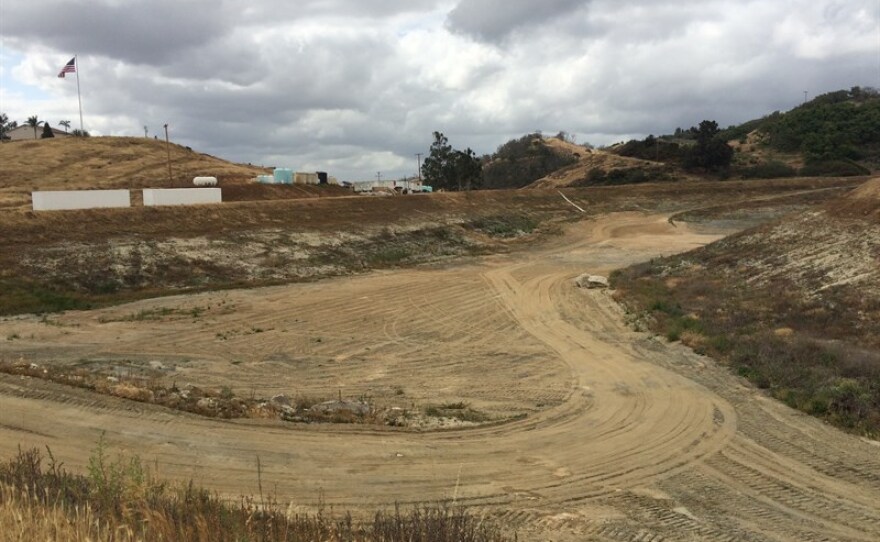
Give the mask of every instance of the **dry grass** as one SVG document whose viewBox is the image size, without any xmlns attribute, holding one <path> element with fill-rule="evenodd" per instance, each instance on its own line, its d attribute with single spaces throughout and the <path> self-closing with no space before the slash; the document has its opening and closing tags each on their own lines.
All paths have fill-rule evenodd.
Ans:
<svg viewBox="0 0 880 542">
<path fill-rule="evenodd" d="M 409 510 L 379 511 L 371 518 L 357 521 L 348 514 L 299 514 L 292 512 L 293 504 L 285 506 L 270 496 L 243 497 L 237 502 L 223 501 L 216 495 L 188 484 L 172 486 L 154 479 L 137 457 L 110 457 L 102 438 L 91 456 L 88 476 L 70 474 L 49 455 L 49 464 L 44 468 L 42 454 L 37 450 L 20 451 L 16 457 L 0 464 L 0 542 L 43 540 L 78 542 L 144 542 L 177 540 L 221 542 L 255 541 L 274 542 L 319 541 L 332 542 L 501 542 L 508 540 L 497 526 L 462 509 L 441 504 Z M 256 476 L 260 476 L 258 460 Z"/>
</svg>

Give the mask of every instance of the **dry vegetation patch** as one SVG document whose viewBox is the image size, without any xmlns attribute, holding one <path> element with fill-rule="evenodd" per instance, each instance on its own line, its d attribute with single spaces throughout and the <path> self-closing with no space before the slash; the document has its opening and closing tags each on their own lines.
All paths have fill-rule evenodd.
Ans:
<svg viewBox="0 0 880 542">
<path fill-rule="evenodd" d="M 655 260 L 617 272 L 613 277 L 618 297 L 635 312 L 634 319 L 672 341 L 680 340 L 700 352 L 723 359 L 735 370 L 786 403 L 853 431 L 873 435 L 880 433 L 880 279 L 880 226 L 862 219 L 845 219 L 826 209 L 795 214 L 777 222 L 735 235 L 690 253 Z"/>
<path fill-rule="evenodd" d="M 151 404 L 213 418 L 232 419 L 273 419 L 296 423 L 360 424 L 417 429 L 429 429 L 468 426 L 511 419 L 491 416 L 462 401 L 426 405 L 421 408 L 399 387 L 381 398 L 368 395 L 344 398 L 340 390 L 337 397 L 298 394 L 292 395 L 276 394 L 271 397 L 259 397 L 254 390 L 244 396 L 230 387 L 208 388 L 187 384 L 178 386 L 176 367 L 154 363 L 147 365 L 131 361 L 109 362 L 83 360 L 73 363 L 38 364 L 33 362 L 0 360 L 0 372 L 25 378 L 38 378 L 132 401 Z M 518 419 L 526 415 L 517 414 L 512 419 Z"/>
<path fill-rule="evenodd" d="M 17 456 L 0 463 L 0 541 L 46 540 L 140 542 L 183 540 L 290 542 L 311 542 L 317 540 L 332 542 L 502 542 L 510 539 L 492 521 L 449 503 L 406 510 L 398 507 L 391 511 L 378 510 L 371 518 L 353 518 L 350 514 L 338 511 L 305 514 L 292 512 L 295 503 L 281 503 L 271 494 L 246 497 L 230 502 L 192 484 L 172 484 L 158 480 L 138 456 L 112 455 L 102 438 L 90 456 L 87 476 L 70 473 L 48 451 L 48 465 L 39 450 L 19 450 Z M 255 476 L 260 477 L 258 457 Z"/>
</svg>

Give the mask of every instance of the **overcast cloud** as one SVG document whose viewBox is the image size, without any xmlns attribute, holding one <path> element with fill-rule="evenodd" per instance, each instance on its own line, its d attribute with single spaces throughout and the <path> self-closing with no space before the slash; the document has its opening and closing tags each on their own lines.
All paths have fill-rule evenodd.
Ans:
<svg viewBox="0 0 880 542">
<path fill-rule="evenodd" d="M 331 172 L 344 179 L 369 179 L 380 170 L 385 178 L 416 174 L 416 152 L 427 152 L 434 130 L 445 132 L 454 146 L 491 154 L 504 141 L 534 130 L 574 132 L 579 141 L 600 145 L 694 125 L 707 118 L 726 126 L 797 105 L 806 90 L 810 96 L 852 86 L 880 86 L 880 3 L 876 0 L 543 0 L 467 0 L 445 2 L 430 0 L 254 0 L 247 3 L 228 0 L 32 0 L 0 2 L 0 110 L 19 122 L 34 114 L 55 124 L 64 118 L 78 125 L 75 76 L 58 80 L 57 73 L 75 52 L 79 55 L 85 126 L 92 134 L 143 135 L 143 125 L 156 135 L 167 121 L 174 141 L 231 160 Z"/>
</svg>

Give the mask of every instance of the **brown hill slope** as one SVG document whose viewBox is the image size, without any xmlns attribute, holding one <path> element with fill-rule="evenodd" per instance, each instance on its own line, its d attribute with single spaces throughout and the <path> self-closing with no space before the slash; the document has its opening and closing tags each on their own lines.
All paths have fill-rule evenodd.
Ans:
<svg viewBox="0 0 880 542">
<path fill-rule="evenodd" d="M 855 218 L 859 217 L 871 222 L 876 223 L 880 222 L 880 177 L 869 180 L 861 186 L 845 196 L 828 204 L 828 211 L 835 216 L 843 218 Z"/>
<path fill-rule="evenodd" d="M 696 349 L 727 361 L 732 368 L 790 405 L 858 432 L 880 435 L 880 237 L 880 178 L 871 179 L 854 191 L 819 208 L 790 215 L 781 220 L 734 236 L 683 255 L 657 260 L 625 270 L 616 278 L 622 299 L 647 313 L 649 325 L 672 340 L 681 340 Z"/>
<path fill-rule="evenodd" d="M 605 174 L 618 171 L 642 171 L 647 177 L 651 177 L 655 180 L 668 174 L 668 168 L 662 164 L 634 158 L 620 156 L 604 151 L 581 147 L 553 138 L 544 141 L 549 146 L 570 152 L 578 158 L 577 163 L 554 172 L 547 176 L 534 182 L 527 188 L 556 188 L 584 186 L 590 184 L 590 178 L 591 172 L 596 171 Z"/>
<path fill-rule="evenodd" d="M 268 173 L 267 169 L 249 165 L 236 164 L 174 144 L 169 145 L 172 173 L 170 180 L 165 142 L 151 139 L 124 137 L 93 137 L 89 138 L 62 138 L 6 143 L 0 144 L 0 208 L 20 208 L 29 205 L 31 190 L 53 190 L 129 188 L 191 186 L 192 177 L 199 175 L 217 176 L 223 186 L 244 184 L 257 175 Z"/>
</svg>

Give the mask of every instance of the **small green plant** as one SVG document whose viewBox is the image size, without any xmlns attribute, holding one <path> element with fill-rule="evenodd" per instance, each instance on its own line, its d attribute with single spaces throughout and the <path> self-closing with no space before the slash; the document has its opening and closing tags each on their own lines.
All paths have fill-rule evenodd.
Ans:
<svg viewBox="0 0 880 542">
<path fill-rule="evenodd" d="M 113 511 L 120 513 L 122 504 L 127 501 L 143 497 L 148 489 L 149 476 L 139 457 L 135 456 L 127 457 L 120 454 L 113 461 L 109 458 L 105 433 L 102 433 L 89 458 L 87 470 L 93 498 L 96 505 L 100 510 Z"/>
<path fill-rule="evenodd" d="M 511 215 L 493 215 L 477 219 L 470 222 L 470 226 L 491 236 L 496 237 L 508 238 L 531 233 L 535 231 L 539 224 L 537 220 L 525 214 L 513 214 Z"/>
</svg>

